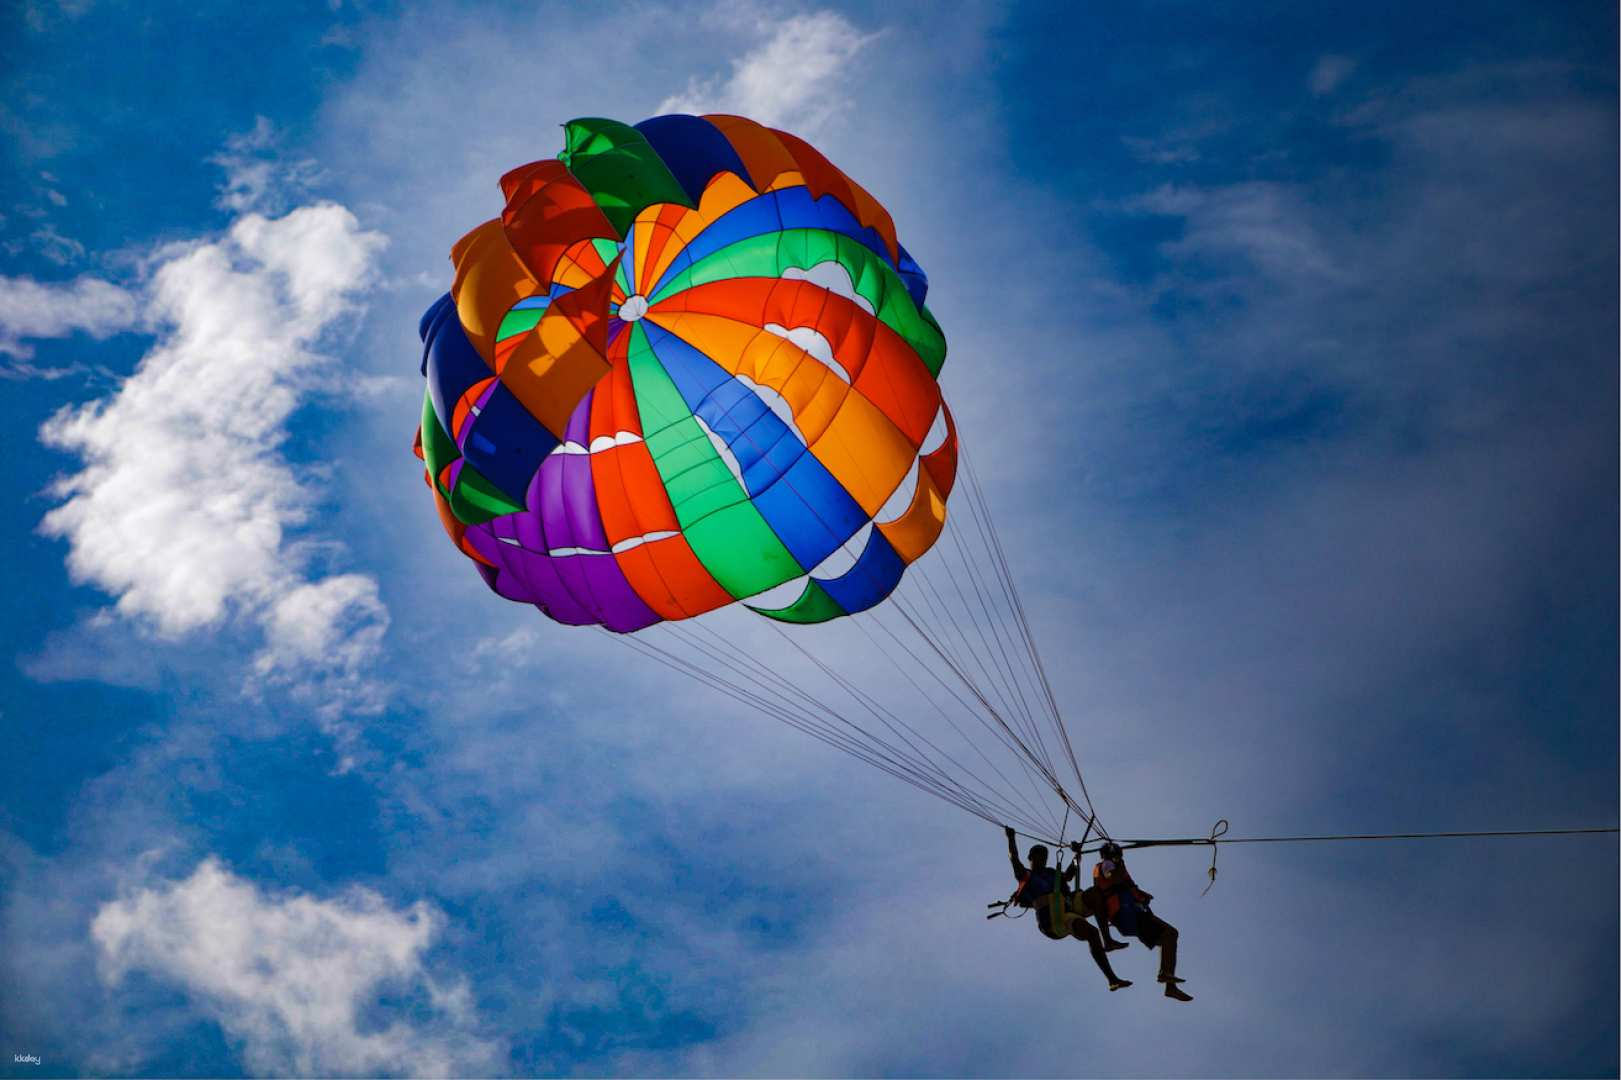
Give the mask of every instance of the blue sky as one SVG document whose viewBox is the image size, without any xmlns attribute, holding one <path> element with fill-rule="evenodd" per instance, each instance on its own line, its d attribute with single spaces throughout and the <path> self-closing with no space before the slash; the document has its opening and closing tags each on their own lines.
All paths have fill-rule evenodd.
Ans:
<svg viewBox="0 0 1621 1080">
<path fill-rule="evenodd" d="M 498 208 L 501 172 L 558 151 L 558 124 L 581 114 L 637 119 L 674 108 L 743 112 L 804 135 L 882 199 L 931 280 L 930 304 L 951 342 L 943 383 L 985 481 L 1101 812 L 1122 835 L 1195 835 L 1227 816 L 1236 835 L 1611 825 L 1617 802 L 1616 12 L 1604 4 L 1244 5 L 819 6 L 726 0 L 700 6 L 260 5 L 206 15 L 78 1 L 26 4 L 0 35 L 0 396 L 16 509 L 6 516 L 0 707 L 0 1068 L 7 1075 L 469 1074 L 976 1075 L 1616 1075 L 1617 846 L 1614 839 L 1226 848 L 1209 895 L 1199 854 L 1144 851 L 1132 864 L 1181 933 L 1191 1007 L 1158 998 L 1141 948 L 1121 954 L 1133 991 L 1105 994 L 1078 951 L 979 915 L 1009 884 L 997 831 L 774 723 L 490 594 L 442 537 L 408 446 L 420 406 L 416 317 L 449 284 L 448 245 Z"/>
</svg>

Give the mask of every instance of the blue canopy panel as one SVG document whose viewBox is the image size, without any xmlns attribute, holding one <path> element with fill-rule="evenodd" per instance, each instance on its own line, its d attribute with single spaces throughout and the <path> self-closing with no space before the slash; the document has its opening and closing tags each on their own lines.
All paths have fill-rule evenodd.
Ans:
<svg viewBox="0 0 1621 1080">
<path fill-rule="evenodd" d="M 924 307 L 928 286 L 927 275 L 902 245 L 897 245 L 900 257 L 898 271 L 916 307 L 921 311 Z"/>
<path fill-rule="evenodd" d="M 543 459 L 558 445 L 558 439 L 534 418 L 499 380 L 483 396 L 457 441 L 464 459 L 517 505 L 525 505 L 528 485 Z M 464 334 L 452 296 L 447 293 L 430 306 L 418 327 L 424 341 L 423 371 L 434 410 L 447 434 L 452 432 L 455 406 L 473 385 L 495 375 Z M 519 308 L 544 307 L 551 297 L 541 296 L 519 301 Z"/>
<path fill-rule="evenodd" d="M 737 463 L 744 487 L 761 516 L 801 566 L 815 566 L 856 533 L 869 519 L 858 503 L 806 447 L 796 434 L 756 393 L 682 338 L 644 321 L 643 326 L 651 349 L 691 412 L 727 445 Z"/>
<path fill-rule="evenodd" d="M 635 129 L 644 137 L 686 193 L 694 206 L 698 204 L 704 189 L 715 174 L 724 171 L 733 172 L 752 187 L 753 183 L 741 159 L 725 136 L 709 122 L 697 116 L 675 114 L 651 118 L 635 125 Z"/>
<path fill-rule="evenodd" d="M 875 527 L 870 533 L 867 545 L 851 569 L 839 577 L 827 580 L 814 579 L 848 614 L 867 610 L 883 600 L 898 586 L 905 569 L 905 564 L 880 531 Z"/>
<path fill-rule="evenodd" d="M 815 566 L 849 540 L 868 520 L 861 508 L 825 466 L 812 454 L 804 451 L 782 475 L 753 498 L 753 504 L 801 566 Z"/>
<path fill-rule="evenodd" d="M 467 462 L 518 505 L 527 505 L 528 487 L 543 461 L 559 443 L 558 439 L 527 411 L 513 394 L 498 380 L 483 398 L 468 421 L 461 442 L 462 453 Z"/>
<path fill-rule="evenodd" d="M 892 593 L 903 575 L 906 565 L 879 530 L 873 529 L 869 535 L 868 544 L 849 571 L 833 579 L 808 577 L 797 600 L 787 606 L 769 609 L 747 604 L 751 610 L 777 620 L 798 623 L 823 622 L 872 608 Z"/>
<path fill-rule="evenodd" d="M 474 384 L 495 374 L 468 340 L 462 328 L 452 296 L 448 292 L 430 306 L 421 321 L 419 329 L 424 345 L 422 369 L 434 410 L 446 432 L 450 433 L 455 405 Z"/>
</svg>

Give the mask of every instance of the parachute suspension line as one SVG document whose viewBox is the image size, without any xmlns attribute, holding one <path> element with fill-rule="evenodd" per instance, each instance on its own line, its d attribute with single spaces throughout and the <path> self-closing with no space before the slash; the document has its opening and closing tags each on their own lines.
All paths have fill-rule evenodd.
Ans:
<svg viewBox="0 0 1621 1080">
<path fill-rule="evenodd" d="M 774 630 L 781 638 L 818 668 L 877 719 L 893 731 L 893 725 L 898 725 L 915 734 L 959 769 L 966 773 L 987 791 L 991 790 L 989 785 L 938 747 L 934 742 L 916 732 L 915 728 L 901 720 L 894 713 L 813 654 L 779 627 L 773 626 Z M 942 769 L 942 779 L 949 782 Z"/>
<path fill-rule="evenodd" d="M 963 525 L 954 520 L 947 527 L 951 543 L 935 545 L 939 553 L 938 567 L 946 572 L 952 589 L 963 601 L 961 605 L 978 639 L 979 647 L 968 650 L 985 677 L 984 687 L 988 698 L 993 693 L 1000 702 L 1002 714 L 1018 727 L 1021 741 L 1029 744 L 1048 772 L 1054 772 L 1051 760 L 1027 703 L 1015 694 L 1011 666 L 1005 663 L 1007 656 L 1005 636 L 997 633 L 998 621 L 992 618 L 980 578 L 962 540 Z M 951 555 L 954 549 L 961 566 L 961 574 L 952 564 Z M 966 672 L 966 666 L 959 661 L 957 666 Z M 964 585 L 962 578 L 967 578 L 971 588 Z"/>
<path fill-rule="evenodd" d="M 959 528 L 948 526 L 947 531 L 973 591 L 964 588 L 949 560 L 949 550 L 943 545 L 937 545 L 941 557 L 940 564 L 947 572 L 956 593 L 966 601 L 971 595 L 973 603 L 964 604 L 967 616 L 979 639 L 981 649 L 971 650 L 982 671 L 986 671 L 985 660 L 989 661 L 994 677 L 987 672 L 986 690 L 997 695 L 1002 705 L 1001 712 L 1020 726 L 1021 740 L 1030 744 L 1050 772 L 1051 762 L 1026 705 L 1015 696 L 1004 641 L 995 632 L 995 622 L 991 617 L 978 574 L 974 573 L 973 564 L 963 546 Z"/>
<path fill-rule="evenodd" d="M 977 557 L 970 558 L 961 530 L 952 530 L 952 541 L 965 566 L 970 567 L 969 576 L 987 626 L 991 627 L 1001 665 L 999 670 L 1017 698 L 1017 714 L 1023 717 L 1026 729 L 1048 767 L 1052 769 L 1051 753 L 1025 693 L 1022 681 L 1017 676 L 1009 648 L 1009 635 L 1000 631 L 1005 623 L 1000 607 L 993 616 L 991 609 L 996 606 L 986 599 L 991 591 L 986 583 L 982 585 L 982 574 L 973 571 L 979 564 Z M 988 509 L 980 502 L 973 505 L 974 511 L 971 515 L 983 541 L 985 525 L 983 519 Z M 1002 589 L 1006 600 L 1005 582 Z M 961 455 L 966 465 L 966 453 Z"/>
<path fill-rule="evenodd" d="M 610 638 L 654 659 L 665 666 L 682 673 L 752 708 L 763 711 L 853 754 L 858 757 L 863 756 L 858 747 L 841 743 L 837 734 L 816 730 L 816 725 L 743 687 L 739 687 L 647 641 L 626 635 L 620 635 L 604 630 Z"/>
<path fill-rule="evenodd" d="M 995 807 L 979 793 L 969 791 L 959 783 L 955 783 L 949 775 L 905 736 L 894 733 L 910 746 L 911 752 L 889 743 L 788 683 L 770 672 L 773 679 L 787 685 L 792 692 L 808 701 L 812 708 L 833 716 L 857 738 L 852 741 L 867 740 L 869 751 L 935 789 L 946 790 L 955 787 L 958 797 L 979 804 L 981 816 L 1009 813 L 1008 809 Z M 700 645 L 699 649 L 709 656 L 738 670 L 729 657 L 719 656 Z M 752 663 L 741 651 L 733 651 L 739 660 Z M 671 633 L 679 633 L 675 627 L 670 627 Z M 837 744 L 842 748 L 849 739 Z M 763 666 L 753 662 L 756 666 L 768 672 Z"/>
<path fill-rule="evenodd" d="M 1007 700 L 992 679 L 982 657 L 989 651 L 982 638 L 982 648 L 976 649 L 970 643 L 950 605 L 941 597 L 938 589 L 921 562 L 908 571 L 908 579 L 915 576 L 922 587 L 921 592 L 930 612 L 934 613 L 936 601 L 946 613 L 950 624 L 963 644 L 963 652 L 958 651 L 951 638 L 929 623 L 921 608 L 913 605 L 912 615 L 927 632 L 927 639 L 937 646 L 951 664 L 966 674 L 969 666 L 965 656 L 971 659 L 984 680 L 980 685 L 996 695 L 1004 714 L 1012 715 Z M 897 597 L 893 601 L 899 611 L 905 598 Z"/>
<path fill-rule="evenodd" d="M 1065 790 L 1052 769 L 1041 761 L 1028 744 L 1021 740 L 986 698 L 981 690 L 941 651 L 939 647 L 919 626 L 904 606 L 897 605 L 897 610 L 902 616 L 936 653 L 948 667 L 980 702 L 987 714 L 1012 736 L 1022 755 L 1034 765 L 1046 781 L 1067 805 L 1084 814 L 1091 816 L 1088 811 L 1078 806 Z"/>
<path fill-rule="evenodd" d="M 963 497 L 958 505 L 967 514 L 958 514 L 958 522 L 963 525 L 952 538 L 963 564 L 973 569 L 982 566 L 995 567 L 994 559 L 969 556 L 966 540 L 976 537 L 984 544 L 984 518 L 989 510 L 987 504 L 973 498 L 973 487 L 963 484 Z M 1057 774 L 1057 768 L 1052 762 L 1052 755 L 1046 741 L 1041 735 L 1041 728 L 1025 699 L 1024 706 L 1024 722 L 1033 735 L 1033 740 L 1039 748 L 1048 769 Z M 1007 616 L 1003 615 L 1003 607 L 996 611 L 999 617 L 990 623 L 997 634 L 997 642 L 1004 655 L 1008 655 L 1007 640 L 1010 635 L 1007 631 Z M 1003 601 L 1007 600 L 1007 585 L 1000 583 L 999 594 Z M 965 526 L 966 519 L 973 519 L 973 533 Z M 1046 718 L 1046 723 L 1055 723 L 1050 716 Z M 966 466 L 966 453 L 962 459 Z M 1012 672 L 1012 662 L 1008 667 Z"/>
<path fill-rule="evenodd" d="M 915 783 L 936 794 L 950 790 L 957 798 L 947 800 L 970 810 L 966 803 L 974 804 L 973 812 L 989 821 L 1018 820 L 1030 826 L 1041 820 L 1041 813 L 1010 805 L 996 794 L 997 790 L 887 710 L 887 719 L 874 713 L 907 748 L 896 745 L 858 724 L 737 647 L 708 627 L 693 623 L 692 630 L 702 629 L 716 643 L 713 649 L 693 640 L 687 643 L 711 659 L 720 662 L 744 678 L 771 685 L 761 686 L 780 700 L 790 693 L 801 701 L 797 727 L 874 765 L 882 761 L 893 776 L 902 771 Z M 912 740 L 890 725 L 891 720 L 927 743 L 979 786 L 977 791 L 952 776 Z M 805 654 L 870 712 L 870 699 L 831 668 Z M 667 623 L 668 632 L 680 639 L 686 626 Z M 830 719 L 843 730 L 833 730 L 814 713 Z M 789 638 L 789 643 L 804 653 L 804 649 Z M 865 752 L 855 753 L 856 746 Z"/>
<path fill-rule="evenodd" d="M 665 666 L 689 676 L 752 708 L 774 716 L 793 726 L 829 743 L 902 779 L 912 782 L 905 774 L 867 756 L 860 747 L 840 738 L 837 732 L 828 731 L 771 701 L 729 682 L 649 642 L 625 635 L 618 635 L 604 630 L 614 640 L 656 660 Z"/>
<path fill-rule="evenodd" d="M 1090 811 L 1092 804 L 1074 747 L 1063 719 L 1061 711 L 1015 581 L 974 465 L 973 459 L 963 446 L 961 455 L 972 492 L 979 507 L 995 552 L 998 571 L 1016 613 L 1018 623 L 1055 727 L 1061 739 L 1083 797 Z M 1097 825 L 1101 833 L 1108 835 L 1092 812 L 1091 822 Z"/>
<path fill-rule="evenodd" d="M 924 597 L 931 613 L 935 613 L 935 604 L 938 599 L 940 609 L 945 613 L 944 619 L 937 618 L 937 625 L 942 625 L 947 619 L 962 643 L 966 655 L 972 658 L 989 685 L 990 675 L 984 664 L 981 652 L 973 648 L 962 629 L 961 624 L 949 605 L 943 599 L 923 564 L 919 563 L 908 571 L 908 578 L 914 578 L 925 588 Z M 948 636 L 931 626 L 932 635 L 960 666 L 967 667 L 965 663 Z M 903 578 L 903 588 L 908 581 Z"/>
<path fill-rule="evenodd" d="M 1001 726 L 975 708 L 945 679 L 897 635 L 893 629 L 874 612 L 873 622 L 919 667 L 924 670 L 1014 758 L 1033 796 L 1035 805 L 1043 808 L 1036 816 L 1051 815 L 1051 810 L 1045 806 L 1041 786 L 1050 786 L 1045 776 L 1037 771 L 1021 750 L 1020 744 Z M 955 731 L 989 762 L 988 756 L 950 719 L 949 709 L 939 709 Z M 936 706 L 934 700 L 911 676 L 903 665 L 896 663 L 897 668 L 931 706 Z M 893 662 L 893 658 L 866 629 L 864 623 L 858 621 L 857 625 Z M 1006 782 L 1006 776 L 993 763 L 992 767 Z"/>
<path fill-rule="evenodd" d="M 1004 597 L 1022 649 L 1017 647 L 1012 651 L 1023 659 L 1049 724 L 1056 729 L 1056 736 L 1072 771 L 1088 816 L 1103 836 L 1108 834 L 1096 814 L 1077 757 L 1037 644 L 1034 632 L 1009 565 L 1008 559 L 971 455 L 965 445 L 960 452 L 966 483 L 960 485 L 966 497 L 958 501 L 969 510 L 989 564 L 994 571 L 1000 588 L 992 591 Z"/>
<path fill-rule="evenodd" d="M 996 724 L 1011 742 L 1003 743 L 1015 751 L 1019 757 L 1038 772 L 1044 782 L 1055 788 L 1061 787 L 1053 770 L 1008 723 L 979 687 L 919 624 L 914 616 L 898 598 L 892 598 L 893 605 L 898 613 L 937 655 L 947 667 L 979 702 L 986 716 Z"/>
<path fill-rule="evenodd" d="M 867 628 L 864 620 L 853 620 L 855 626 L 891 663 L 918 695 L 942 716 L 951 728 L 1003 782 L 1010 789 L 1014 789 L 1014 785 L 1007 775 L 954 720 L 949 709 L 941 708 L 910 672 Z M 1029 766 L 1017 754 L 1016 748 L 1000 737 L 1001 733 L 982 722 L 1010 753 L 1021 767 L 1025 783 L 1029 786 L 1033 800 L 1021 804 L 1034 819 L 1050 818 L 1050 809 L 1044 805 L 1041 791 L 1034 780 Z M 872 621 L 918 664 L 916 654 L 902 642 L 884 622 L 875 616 Z M 947 684 L 941 683 L 963 708 L 973 715 L 972 708 Z M 1007 797 L 1011 799 L 1022 797 L 1022 793 L 1016 795 L 1010 790 Z"/>
<path fill-rule="evenodd" d="M 791 701 L 774 700 L 709 671 L 647 640 L 603 630 L 609 637 L 750 707 L 774 717 L 889 774 L 989 822 L 996 823 L 1008 817 L 1003 808 L 986 805 L 949 785 L 943 786 L 913 762 L 904 761 L 880 748 L 864 745 L 802 708 L 794 708 Z M 824 708 L 858 735 L 871 736 Z M 1023 822 L 1027 828 L 1033 827 L 1030 822 Z"/>
<path fill-rule="evenodd" d="M 1068 803 L 1072 801 L 1057 778 L 1057 770 L 1026 699 L 1022 711 L 1014 703 L 1023 697 L 1006 688 L 1019 685 L 1017 675 L 1021 672 L 1033 679 L 1035 666 L 1027 660 L 1027 666 L 997 664 L 997 660 L 1019 653 L 1019 648 L 1008 649 L 1009 637 L 994 634 L 1000 620 L 992 614 L 986 598 L 1006 589 L 985 589 L 974 569 L 976 563 L 962 544 L 959 524 L 953 531 L 953 543 L 962 564 L 962 574 L 977 584 L 975 599 L 980 602 L 984 620 L 975 615 L 973 603 L 966 600 L 970 591 L 963 583 L 950 558 L 951 546 L 937 543 L 937 564 L 946 571 L 957 594 L 962 597 L 981 647 L 968 646 L 967 651 L 987 679 L 978 683 L 969 673 L 968 668 L 949 637 L 932 630 L 921 608 L 909 607 L 905 595 L 894 595 L 888 604 L 915 623 L 914 628 L 982 703 L 983 707 L 1000 721 L 1005 714 L 1009 725 L 1019 727 L 1009 734 L 1024 747 L 1038 764 L 1047 782 Z M 917 577 L 924 590 L 924 598 L 932 610 L 937 601 L 946 612 L 953 612 L 954 606 L 944 600 L 922 564 L 912 567 L 908 575 Z M 982 505 L 976 509 L 972 500 L 961 500 L 958 505 L 977 518 L 986 511 Z M 1000 680 L 990 678 L 981 656 L 989 656 L 996 665 Z M 967 643 L 959 623 L 955 627 Z M 993 648 L 990 638 L 997 637 L 997 645 Z M 993 558 L 982 561 L 996 565 Z M 1087 810 L 1087 817 L 1096 816 Z"/>
<path fill-rule="evenodd" d="M 984 711 L 1019 749 L 1020 756 L 1029 760 L 1039 771 L 1044 782 L 1051 786 L 1057 784 L 1057 774 L 1052 762 L 1032 730 L 1027 717 L 1021 725 L 1019 713 L 1007 707 L 1007 699 L 1003 697 L 1000 706 L 989 698 L 995 691 L 994 684 L 986 685 L 976 682 L 961 659 L 951 654 L 935 634 L 931 634 L 923 622 L 922 615 L 905 597 L 892 596 L 890 604 L 925 642 L 980 702 Z"/>
<path fill-rule="evenodd" d="M 954 515 L 951 544 L 936 544 L 934 563 L 948 574 L 981 646 L 974 649 L 955 614 L 956 608 L 941 595 L 925 564 L 911 566 L 908 576 L 917 578 L 928 613 L 898 589 L 885 606 L 893 607 L 980 704 L 984 712 L 1020 749 L 1020 759 L 1031 766 L 1072 810 L 1083 815 L 1092 826 L 1102 829 L 1089 795 L 1031 631 L 984 495 L 971 470 L 958 507 L 974 518 L 974 530 L 961 527 L 962 513 Z M 1047 723 L 1057 728 L 1058 742 L 1076 775 L 1082 799 L 1078 801 L 1066 791 L 1035 713 L 1042 712 Z M 944 611 L 985 681 L 976 682 L 950 636 L 940 632 L 939 616 Z M 970 554 L 962 534 L 977 532 L 984 558 Z M 995 588 L 975 569 L 986 564 L 995 572 Z M 1000 632 L 1010 622 L 1017 626 L 1016 634 Z M 981 658 L 989 658 L 996 674 L 993 678 Z M 964 448 L 962 455 L 967 469 L 973 468 Z M 954 548 L 961 572 L 949 557 Z M 1030 706 L 1033 697 L 1040 709 Z"/>
<path fill-rule="evenodd" d="M 905 678 L 907 683 L 917 692 L 917 696 L 922 697 L 922 701 L 927 702 L 931 710 L 937 710 L 951 728 L 974 752 L 1002 781 L 1003 785 L 1007 785 L 1008 790 L 1005 798 L 1009 800 L 1024 798 L 1013 787 L 1013 783 L 1002 770 L 979 745 L 972 739 L 968 735 L 953 718 L 948 709 L 940 709 L 939 705 L 917 681 L 903 663 L 898 662 L 890 650 L 886 649 L 880 641 L 873 636 L 862 619 L 851 619 L 851 623 L 862 632 L 877 650 L 894 666 L 896 671 L 900 671 L 901 678 Z M 1030 786 L 1035 798 L 1017 805 L 1031 821 L 1041 821 L 1050 814 L 1050 809 L 1046 808 L 1042 802 L 1041 790 L 1029 779 L 1029 767 L 1015 757 L 1015 761 L 1024 766 L 1024 772 L 1026 772 L 1026 781 Z M 875 618 L 874 623 L 898 645 L 916 662 L 916 655 L 907 647 L 905 643 L 896 637 L 894 632 L 882 623 L 882 619 Z M 960 695 L 955 692 L 950 684 L 942 683 L 946 690 L 952 693 L 958 703 L 962 705 L 964 710 L 969 710 L 969 715 L 974 715 L 968 702 L 964 702 Z M 989 790 L 990 785 L 974 774 L 975 779 Z M 1010 744 L 1002 743 L 1011 752 L 1015 752 Z M 1000 735 L 997 731 L 992 730 L 992 735 Z M 930 670 L 930 675 L 934 675 L 934 671 Z"/>
<path fill-rule="evenodd" d="M 987 594 L 1001 601 L 997 611 L 997 625 L 1000 630 L 1009 620 L 1017 620 L 1020 610 L 1011 574 L 993 541 L 994 521 L 982 490 L 973 482 L 964 485 L 965 502 L 976 527 L 967 539 L 977 536 L 984 551 L 984 562 L 995 571 L 997 588 L 986 587 Z M 1031 696 L 1037 698 L 1045 713 L 1045 722 L 1059 729 L 1060 741 L 1064 741 L 1061 716 L 1052 705 L 1053 697 L 1049 687 L 1040 686 L 1042 677 L 1039 666 L 1032 654 L 1033 639 L 1025 627 L 1021 627 L 1018 641 L 1009 633 L 1004 648 L 1007 654 L 1022 661 L 1017 667 L 1021 687 L 1028 681 L 1031 685 Z M 1026 710 L 1039 734 L 1040 725 L 1034 718 L 1034 710 L 1025 701 Z M 966 474 L 971 462 L 964 447 L 961 456 Z M 973 558 L 976 565 L 981 561 L 977 552 Z M 1043 738 L 1042 749 L 1051 754 Z"/>
</svg>

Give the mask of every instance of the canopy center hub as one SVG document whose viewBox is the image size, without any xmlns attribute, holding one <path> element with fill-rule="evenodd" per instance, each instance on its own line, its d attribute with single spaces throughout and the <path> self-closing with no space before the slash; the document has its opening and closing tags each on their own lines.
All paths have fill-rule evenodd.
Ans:
<svg viewBox="0 0 1621 1080">
<path fill-rule="evenodd" d="M 644 317 L 648 309 L 648 300 L 640 294 L 632 294 L 620 305 L 618 316 L 621 320 L 629 322 L 638 321 Z"/>
</svg>

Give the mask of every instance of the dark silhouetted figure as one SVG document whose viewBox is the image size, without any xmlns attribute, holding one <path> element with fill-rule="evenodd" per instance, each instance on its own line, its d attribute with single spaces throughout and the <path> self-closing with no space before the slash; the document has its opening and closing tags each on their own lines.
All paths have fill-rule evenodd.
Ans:
<svg viewBox="0 0 1621 1080">
<path fill-rule="evenodd" d="M 1137 887 L 1125 865 L 1121 848 L 1111 841 L 1099 848 L 1100 860 L 1093 870 L 1093 888 L 1086 891 L 1094 896 L 1093 908 L 1102 926 L 1111 924 L 1123 934 L 1135 937 L 1150 949 L 1161 948 L 1161 957 L 1158 981 L 1164 985 L 1166 997 L 1185 1003 L 1193 998 L 1179 987 L 1183 980 L 1175 975 L 1178 935 L 1177 929 L 1153 914 L 1149 907 L 1152 896 Z"/>
<path fill-rule="evenodd" d="M 1100 918 L 1100 929 L 1094 929 L 1086 920 L 1089 910 L 1081 895 L 1065 887 L 1065 883 L 1075 881 L 1079 867 L 1079 858 L 1061 875 L 1047 864 L 1049 853 L 1045 846 L 1038 844 L 1031 847 L 1028 854 L 1030 864 L 1028 868 L 1021 862 L 1017 848 L 1015 831 L 1010 827 L 1005 829 L 1012 870 L 1019 884 L 1012 901 L 1018 905 L 1035 910 L 1038 927 L 1043 934 L 1056 941 L 1069 936 L 1086 943 L 1094 961 L 1107 980 L 1111 991 L 1130 986 L 1130 982 L 1119 977 L 1113 970 L 1106 951 L 1126 947 L 1126 943 L 1110 940 L 1106 927 Z"/>
</svg>

